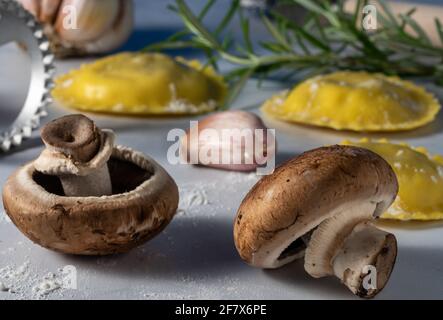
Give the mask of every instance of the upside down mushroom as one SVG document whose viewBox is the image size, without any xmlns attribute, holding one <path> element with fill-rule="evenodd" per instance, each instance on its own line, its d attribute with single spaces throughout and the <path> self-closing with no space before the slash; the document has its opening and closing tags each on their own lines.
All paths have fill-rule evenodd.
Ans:
<svg viewBox="0 0 443 320">
<path fill-rule="evenodd" d="M 355 294 L 361 297 L 370 298 L 382 290 L 388 280 L 394 265 L 397 253 L 397 243 L 394 235 L 381 230 L 374 226 L 373 220 L 378 217 L 393 203 L 398 191 L 398 185 L 396 177 L 392 169 L 386 161 L 376 154 L 366 149 L 346 146 L 330 146 L 309 151 L 287 162 L 275 170 L 273 174 L 264 177 L 252 188 L 243 201 L 238 211 L 234 226 L 235 245 L 242 259 L 253 266 L 263 268 L 277 268 L 304 256 L 304 267 L 307 273 L 316 278 L 332 275 L 336 276 Z M 375 282 L 368 286 L 364 279 L 371 273 L 371 265 L 375 270 Z"/>
<path fill-rule="evenodd" d="M 124 252 L 147 241 L 164 229 L 174 216 L 178 205 L 178 189 L 174 181 L 162 167 L 151 158 L 133 150 L 122 146 L 113 146 L 114 136 L 111 130 L 101 130 L 89 119 L 82 115 L 70 115 L 52 121 L 42 129 L 41 135 L 46 147 L 37 159 L 20 168 L 9 177 L 3 189 L 3 201 L 6 212 L 14 223 L 28 238 L 44 247 L 65 253 L 87 255 L 101 255 Z"/>
</svg>

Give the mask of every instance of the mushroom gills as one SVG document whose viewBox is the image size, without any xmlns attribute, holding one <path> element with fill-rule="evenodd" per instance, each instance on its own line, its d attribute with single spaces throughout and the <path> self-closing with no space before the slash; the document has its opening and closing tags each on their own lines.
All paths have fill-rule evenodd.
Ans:
<svg viewBox="0 0 443 320">
<path fill-rule="evenodd" d="M 112 187 L 112 194 L 118 194 L 132 191 L 151 177 L 153 173 L 142 168 L 133 163 L 115 158 L 112 156 L 108 162 L 108 167 L 110 175 Z M 60 180 L 57 176 L 46 174 L 36 171 L 33 176 L 34 181 L 48 192 L 60 196 L 65 196 L 64 190 Z"/>
<path fill-rule="evenodd" d="M 301 238 L 298 238 L 294 241 L 287 247 L 286 247 L 277 259 L 277 260 L 281 260 L 288 259 L 287 258 L 296 256 L 297 257 L 301 255 L 305 251 L 306 247 L 305 241 L 300 237 Z"/>
<path fill-rule="evenodd" d="M 303 256 L 311 238 L 312 234 L 317 228 L 312 229 L 312 230 L 301 236 L 292 242 L 291 241 L 290 245 L 283 250 L 277 259 L 279 261 L 289 258 L 292 260 L 297 259 L 303 257 Z"/>
</svg>

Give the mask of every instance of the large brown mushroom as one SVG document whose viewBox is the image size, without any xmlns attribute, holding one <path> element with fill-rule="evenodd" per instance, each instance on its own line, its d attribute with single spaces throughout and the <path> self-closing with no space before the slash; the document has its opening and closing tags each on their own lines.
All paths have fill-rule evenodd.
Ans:
<svg viewBox="0 0 443 320">
<path fill-rule="evenodd" d="M 6 212 L 17 227 L 33 241 L 47 248 L 66 253 L 88 255 L 101 255 L 124 252 L 148 240 L 160 232 L 172 220 L 178 205 L 178 189 L 174 181 L 162 167 L 151 158 L 133 150 L 122 146 L 113 146 L 113 135 L 111 131 L 98 129 L 89 119 L 79 114 L 60 118 L 46 125 L 42 131 L 42 138 L 47 146 L 38 159 L 18 169 L 7 181 L 3 189 L 3 201 Z"/>
<path fill-rule="evenodd" d="M 240 255 L 247 263 L 260 268 L 277 268 L 304 256 L 305 260 L 305 270 L 313 277 L 335 275 L 355 294 L 367 298 L 375 296 L 385 285 L 388 280 L 396 259 L 397 249 L 395 236 L 376 228 L 371 222 L 387 209 L 395 199 L 398 191 L 397 179 L 392 169 L 386 161 L 376 154 L 366 149 L 346 146 L 330 146 L 309 151 L 277 168 L 273 174 L 266 176 L 257 183 L 247 195 L 239 208 L 234 226 L 235 245 Z M 376 272 L 375 282 L 369 287 L 364 279 L 371 271 L 371 265 Z"/>
</svg>

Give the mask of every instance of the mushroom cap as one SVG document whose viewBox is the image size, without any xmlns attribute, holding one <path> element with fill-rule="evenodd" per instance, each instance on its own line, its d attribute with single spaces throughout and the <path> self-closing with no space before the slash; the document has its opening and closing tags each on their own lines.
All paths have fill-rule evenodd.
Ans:
<svg viewBox="0 0 443 320">
<path fill-rule="evenodd" d="M 379 216 L 395 199 L 398 189 L 397 179 L 392 169 L 384 159 L 369 150 L 361 148 L 335 145 L 311 150 L 287 162 L 276 169 L 273 174 L 263 177 L 249 192 L 240 205 L 234 224 L 234 238 L 236 247 L 242 259 L 254 266 L 265 268 L 277 268 L 299 257 L 304 249 L 300 238 L 307 235 L 323 221 L 351 207 L 358 209 L 360 204 L 375 202 L 374 217 Z M 356 211 L 350 210 L 350 216 Z M 296 246 L 296 253 L 292 252 Z"/>
<path fill-rule="evenodd" d="M 8 179 L 3 190 L 3 201 L 6 212 L 17 227 L 30 239 L 44 247 L 65 253 L 87 255 L 101 255 L 125 252 L 157 235 L 172 220 L 178 205 L 178 189 L 174 181 L 163 168 L 152 159 L 128 148 L 116 146 L 108 165 L 113 185 L 113 195 L 97 197 L 64 197 L 59 178 L 38 172 L 32 162 L 19 169 Z"/>
</svg>

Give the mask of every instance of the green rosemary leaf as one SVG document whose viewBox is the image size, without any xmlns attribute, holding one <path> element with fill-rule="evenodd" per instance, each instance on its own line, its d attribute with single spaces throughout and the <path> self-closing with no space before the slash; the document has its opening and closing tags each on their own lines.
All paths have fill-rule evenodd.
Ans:
<svg viewBox="0 0 443 320">
<path fill-rule="evenodd" d="M 230 87 L 230 91 L 228 96 L 222 108 L 222 110 L 229 108 L 229 107 L 235 100 L 243 89 L 249 79 L 254 72 L 254 68 L 250 68 L 248 69 L 244 69 L 239 73 L 237 77 L 238 77 L 237 81 Z"/>
<path fill-rule="evenodd" d="M 141 50 L 146 52 L 151 51 L 157 51 L 168 50 L 181 49 L 193 47 L 197 49 L 201 49 L 204 47 L 200 46 L 197 46 L 195 42 L 191 41 L 174 41 L 172 42 L 167 40 L 165 41 L 156 43 L 149 45 L 143 49 Z"/>
<path fill-rule="evenodd" d="M 183 21 L 189 30 L 200 37 L 201 41 L 208 44 L 208 46 L 213 46 L 218 49 L 219 45 L 217 40 L 211 35 L 209 31 L 204 28 L 200 23 L 198 19 L 192 12 L 186 4 L 184 0 L 177 0 L 178 9 L 181 14 L 183 18 Z"/>
<path fill-rule="evenodd" d="M 265 49 L 273 53 L 279 54 L 287 50 L 286 49 L 285 47 L 284 47 L 279 43 L 272 42 L 260 41 L 259 44 Z"/>
<path fill-rule="evenodd" d="M 203 66 L 203 70 L 207 68 L 209 65 L 213 67 L 211 68 L 214 68 L 214 70 L 219 71 L 219 68 L 217 63 L 217 59 L 215 58 L 213 53 L 212 50 L 205 49 L 207 50 L 204 50 L 207 60 L 206 64 L 204 65 Z"/>
<path fill-rule="evenodd" d="M 243 11 L 241 10 L 239 10 L 239 17 L 242 31 L 244 42 L 244 43 L 246 46 L 246 50 L 248 53 L 252 53 L 253 51 L 253 46 L 250 37 L 249 22 L 243 15 Z"/>
<path fill-rule="evenodd" d="M 175 5 L 171 4 L 168 4 L 167 7 L 168 10 L 175 13 L 178 13 L 178 9 Z"/>
<path fill-rule="evenodd" d="M 395 27 L 399 27 L 398 22 L 398 21 L 395 16 L 392 12 L 390 5 L 383 0 L 378 1 L 378 3 L 381 7 L 382 7 L 383 11 L 387 18 L 387 20 L 389 20 L 392 27 L 397 26 Z"/>
<path fill-rule="evenodd" d="M 437 18 L 435 18 L 435 23 L 437 31 L 438 32 L 441 43 L 443 44 L 443 27 L 439 19 Z"/>
<path fill-rule="evenodd" d="M 307 41 L 312 45 L 315 47 L 324 51 L 331 51 L 331 49 L 328 45 L 328 42 L 327 42 L 320 40 L 302 28 L 297 28 L 296 31 L 299 34 Z M 327 38 L 322 29 L 320 27 L 319 35 L 320 35 L 322 39 L 323 39 Z"/>
<path fill-rule="evenodd" d="M 278 13 L 272 13 L 272 16 L 285 22 L 287 26 L 291 28 L 299 37 L 301 39 L 305 40 L 315 47 L 322 50 L 326 51 L 330 51 L 330 48 L 327 43 L 327 39 L 325 35 L 318 19 L 314 19 L 318 28 L 321 39 L 317 39 L 315 36 L 308 32 L 302 27 L 299 26 L 295 23 L 289 20 L 285 17 Z"/>
<path fill-rule="evenodd" d="M 406 16 L 409 16 L 410 17 L 416 12 L 417 8 L 415 7 L 411 9 L 406 12 Z M 402 19 L 401 24 L 403 31 L 406 26 L 407 24 L 407 21 L 403 20 Z"/>
<path fill-rule="evenodd" d="M 162 42 L 148 46 L 144 50 L 159 50 L 191 47 L 202 50 L 207 58 L 207 64 L 217 68 L 220 60 L 232 63 L 233 69 L 224 77 L 231 85 L 230 96 L 226 103 L 231 103 L 244 86 L 249 77 L 265 78 L 294 79 L 333 70 L 364 70 L 404 76 L 415 76 L 426 77 L 438 84 L 443 84 L 443 46 L 433 45 L 424 29 L 413 19 L 414 10 L 410 10 L 405 14 L 396 16 L 384 0 L 375 0 L 370 2 L 381 7 L 377 16 L 381 23 L 376 32 L 368 33 L 361 28 L 362 8 L 369 0 L 357 0 L 355 11 L 346 12 L 341 0 L 336 6 L 325 0 L 282 0 L 285 4 L 285 10 L 300 10 L 300 6 L 308 10 L 303 21 L 293 21 L 271 9 L 270 16 L 261 15 L 261 21 L 272 36 L 272 40 L 257 42 L 264 51 L 255 51 L 249 19 L 241 13 L 240 0 L 231 0 L 230 5 L 215 30 L 211 31 L 205 26 L 203 20 L 216 1 L 207 0 L 206 4 L 198 14 L 193 13 L 184 0 L 176 0 L 176 5 L 171 8 L 183 21 L 185 28 Z M 239 15 L 243 40 L 238 42 L 233 35 L 232 22 L 235 14 Z M 443 28 L 441 22 L 436 18 L 435 25 L 443 45 Z M 223 41 L 220 36 L 223 31 Z"/>
<path fill-rule="evenodd" d="M 235 0 L 233 1 L 232 1 L 228 11 L 227 12 L 227 13 L 222 20 L 215 30 L 215 35 L 219 35 L 229 24 L 234 16 L 237 10 L 239 10 L 240 2 L 239 0 Z"/>
<path fill-rule="evenodd" d="M 309 55 L 311 52 L 307 46 L 306 46 L 304 41 L 300 35 L 299 33 L 295 32 L 294 31 L 294 35 L 296 39 L 297 43 L 303 52 L 304 54 Z"/>
<path fill-rule="evenodd" d="M 340 23 L 337 18 L 336 15 L 331 12 L 332 11 L 325 10 L 325 8 L 320 5 L 315 1 L 309 0 L 292 0 L 293 2 L 298 4 L 309 10 L 322 16 L 328 20 L 331 24 L 336 26 L 340 25 Z M 323 3 L 328 3 L 326 2 L 320 2 Z"/>
<path fill-rule="evenodd" d="M 362 14 L 362 9 L 364 4 L 364 0 L 357 0 L 356 5 L 352 18 L 352 22 L 355 27 L 358 23 L 358 21 Z"/>
<path fill-rule="evenodd" d="M 198 16 L 198 18 L 201 22 L 205 17 L 206 15 L 213 6 L 215 4 L 216 0 L 208 0 L 208 2 L 207 2 Z"/>
<path fill-rule="evenodd" d="M 287 51 L 293 51 L 293 50 L 290 45 L 287 41 L 286 39 L 269 19 L 265 14 L 261 14 L 261 19 L 269 32 L 272 36 L 281 46 L 283 48 Z"/>
<path fill-rule="evenodd" d="M 408 15 L 402 14 L 400 14 L 401 19 L 406 22 L 406 24 L 410 26 L 414 31 L 417 35 L 419 37 L 427 44 L 431 44 L 431 41 L 424 30 L 419 26 L 419 24 Z"/>
<path fill-rule="evenodd" d="M 181 31 L 177 32 L 166 39 L 166 41 L 173 42 L 178 41 L 184 37 L 185 36 L 189 34 L 186 30 Z"/>
<path fill-rule="evenodd" d="M 222 42 L 222 46 L 223 50 L 227 51 L 232 45 L 234 41 L 232 35 L 230 34 L 226 34 Z"/>
<path fill-rule="evenodd" d="M 330 43 L 330 39 L 327 38 L 324 28 L 322 25 L 318 16 L 315 16 L 313 20 L 317 31 L 321 39 L 320 43 L 325 47 L 325 50 L 330 50 L 330 46 L 329 48 Z M 306 33 L 306 34 L 310 34 L 309 32 L 302 28 Z"/>
<path fill-rule="evenodd" d="M 340 11 L 344 11 L 344 7 L 346 0 L 338 0 L 336 4 L 339 10 Z"/>
<path fill-rule="evenodd" d="M 252 50 L 251 52 L 250 49 L 246 48 L 239 44 L 238 43 L 235 47 L 236 52 L 241 54 L 242 56 L 247 58 L 248 59 L 254 59 L 255 56 Z"/>
<path fill-rule="evenodd" d="M 359 29 L 356 25 L 351 22 L 346 22 L 344 24 L 345 28 L 344 30 L 348 32 L 350 36 L 354 37 L 356 41 L 360 42 L 361 46 L 362 44 L 362 49 L 366 54 L 370 55 L 374 55 L 378 57 L 380 59 L 385 59 L 386 57 L 385 53 L 377 47 L 377 46 L 366 32 Z"/>
</svg>

